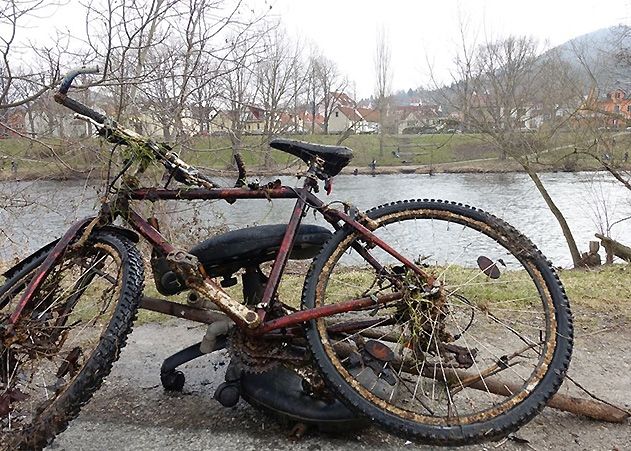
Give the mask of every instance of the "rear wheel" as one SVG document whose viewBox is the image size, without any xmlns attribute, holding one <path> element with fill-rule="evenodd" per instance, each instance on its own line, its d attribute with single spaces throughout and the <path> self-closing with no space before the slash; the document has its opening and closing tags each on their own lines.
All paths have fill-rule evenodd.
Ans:
<svg viewBox="0 0 631 451">
<path fill-rule="evenodd" d="M 558 388 L 569 365 L 572 343 L 572 326 L 568 302 L 561 285 L 549 263 L 528 239 L 504 222 L 477 209 L 453 203 L 426 200 L 394 203 L 367 212 L 376 227 L 373 233 L 409 260 L 422 267 L 434 280 L 425 280 L 378 247 L 367 242 L 348 227 L 338 231 L 313 263 L 303 291 L 303 309 L 330 305 L 356 298 L 374 299 L 375 303 L 364 310 L 342 313 L 312 321 L 307 325 L 307 338 L 318 368 L 333 390 L 352 407 L 390 430 L 411 438 L 439 444 L 460 445 L 499 437 L 515 430 L 538 413 Z M 379 305 L 377 301 L 384 295 L 400 299 Z"/>
<path fill-rule="evenodd" d="M 143 265 L 139 253 L 129 240 L 121 236 L 99 231 L 78 249 L 66 249 L 25 308 L 11 332 L 2 332 L 0 350 L 0 449 L 40 449 L 65 428 L 98 388 L 124 345 L 136 314 L 143 284 Z M 5 322 L 15 309 L 26 287 L 49 252 L 41 252 L 19 266 L 0 289 L 0 322 Z"/>
</svg>

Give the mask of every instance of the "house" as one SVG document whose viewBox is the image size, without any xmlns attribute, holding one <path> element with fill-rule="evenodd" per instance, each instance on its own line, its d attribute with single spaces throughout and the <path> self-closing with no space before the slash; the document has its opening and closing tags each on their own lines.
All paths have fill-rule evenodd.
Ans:
<svg viewBox="0 0 631 451">
<path fill-rule="evenodd" d="M 302 127 L 300 133 L 312 133 L 318 134 L 324 132 L 324 124 L 325 120 L 323 114 L 316 113 L 315 116 L 309 111 L 303 111 L 299 113 L 298 120 Z"/>
<path fill-rule="evenodd" d="M 620 89 L 616 89 L 606 94 L 606 99 L 603 99 L 597 102 L 597 110 L 605 116 L 606 125 L 612 127 L 621 127 L 626 126 L 626 122 L 631 119 L 631 94 L 627 94 L 626 90 Z"/>
<path fill-rule="evenodd" d="M 397 116 L 397 134 L 413 133 L 426 128 L 438 128 L 440 119 L 440 107 L 436 105 L 409 105 L 407 106 L 399 107 L 396 112 Z"/>
<path fill-rule="evenodd" d="M 338 105 L 333 110 L 329 119 L 328 128 L 329 133 L 343 133 L 349 129 L 353 130 L 356 133 L 373 133 L 379 130 L 379 112 L 375 109 L 347 107 Z"/>
<path fill-rule="evenodd" d="M 232 129 L 234 121 L 234 112 L 222 110 L 223 111 L 216 111 L 214 115 L 210 118 L 208 129 L 208 133 L 212 135 L 226 135 Z"/>
<path fill-rule="evenodd" d="M 20 108 L 13 108 L 3 111 L 0 115 L 0 139 L 18 137 L 26 132 L 25 121 L 25 111 Z"/>
<path fill-rule="evenodd" d="M 343 92 L 331 92 L 331 96 L 333 99 L 333 106 L 352 107 L 356 107 L 356 102 L 349 96 Z"/>
<path fill-rule="evenodd" d="M 244 126 L 243 127 L 244 133 L 249 134 L 263 134 L 265 130 L 266 112 L 265 114 L 265 109 L 251 105 L 247 107 L 245 115 L 243 122 Z"/>
</svg>

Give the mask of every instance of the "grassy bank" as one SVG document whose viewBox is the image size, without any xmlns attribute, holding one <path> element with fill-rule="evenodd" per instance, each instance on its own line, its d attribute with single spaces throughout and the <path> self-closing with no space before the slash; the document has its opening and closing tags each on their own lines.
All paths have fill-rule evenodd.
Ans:
<svg viewBox="0 0 631 451">
<path fill-rule="evenodd" d="M 356 167 L 360 173 L 368 173 L 370 161 L 377 160 L 377 173 L 450 172 L 505 172 L 520 171 L 521 167 L 512 159 L 500 160 L 496 149 L 479 134 L 436 134 L 432 135 L 389 135 L 385 137 L 383 152 L 380 152 L 379 135 L 352 135 L 342 143 L 354 150 L 354 159 L 344 172 L 351 173 Z M 105 174 L 110 146 L 98 139 L 88 138 L 78 142 L 67 142 L 57 139 L 45 140 L 44 145 L 23 139 L 0 139 L 0 179 L 68 178 L 82 178 L 88 175 L 101 176 Z M 558 139 L 548 143 L 549 149 L 536 158 L 532 157 L 533 165 L 542 171 L 563 171 L 596 170 L 601 168 L 598 161 L 587 155 L 581 154 L 581 147 L 572 141 L 572 136 L 559 135 Z M 228 137 L 201 136 L 188 139 L 176 147 L 184 159 L 197 166 L 211 170 L 222 170 L 231 169 L 232 146 Z M 251 173 L 268 173 L 291 174 L 302 165 L 293 156 L 269 148 L 263 136 L 245 136 L 240 151 Z M 631 146 L 630 134 L 618 134 L 612 151 L 595 149 L 596 156 L 608 152 L 615 163 L 624 164 L 624 155 Z M 300 135 L 289 138 L 324 144 L 336 144 L 340 137 L 336 135 Z M 265 166 L 266 155 L 269 165 Z"/>
<path fill-rule="evenodd" d="M 562 270 L 559 275 L 565 288 L 576 318 L 580 323 L 582 329 L 590 331 L 615 325 L 628 324 L 631 320 L 631 265 L 605 265 L 591 270 Z M 483 292 L 479 291 L 471 299 L 477 298 L 485 307 L 492 308 L 493 302 L 501 302 L 507 298 L 514 299 L 528 298 L 529 283 L 517 272 L 511 275 L 510 286 L 502 289 L 487 289 Z M 280 299 L 295 308 L 299 308 L 305 269 L 304 265 L 299 265 L 298 270 L 290 269 L 282 281 L 279 292 Z M 169 320 L 171 317 L 155 312 L 140 310 L 137 323 L 142 324 Z M 153 297 L 162 298 L 155 288 L 150 276 L 151 272 L 147 270 L 146 274 L 145 295 Z M 227 290 L 235 299 L 242 300 L 241 286 L 238 285 Z M 181 303 L 186 302 L 184 293 L 170 299 Z M 7 268 L 8 264 L 0 264 L 0 272 Z M 357 277 L 351 271 L 347 277 Z M 5 280 L 0 277 L 0 284 Z"/>
</svg>

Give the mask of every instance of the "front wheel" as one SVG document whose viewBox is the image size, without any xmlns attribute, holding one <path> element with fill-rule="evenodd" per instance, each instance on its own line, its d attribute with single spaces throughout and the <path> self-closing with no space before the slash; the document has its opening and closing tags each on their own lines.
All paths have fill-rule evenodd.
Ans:
<svg viewBox="0 0 631 451">
<path fill-rule="evenodd" d="M 136 314 L 143 284 L 143 266 L 141 257 L 132 242 L 121 236 L 104 232 L 97 232 L 84 244 L 76 249 L 67 248 L 37 290 L 10 333 L 0 334 L 0 449 L 41 449 L 66 427 L 101 384 L 125 343 Z M 50 251 L 46 249 L 37 253 L 16 267 L 0 289 L 0 325 L 11 315 L 27 286 Z"/>
<path fill-rule="evenodd" d="M 342 313 L 311 321 L 307 326 L 306 335 L 317 366 L 332 390 L 351 407 L 395 433 L 427 443 L 459 445 L 497 438 L 512 432 L 536 415 L 559 387 L 568 368 L 572 345 L 572 323 L 568 302 L 558 278 L 548 262 L 530 241 L 506 223 L 484 212 L 464 205 L 440 201 L 419 200 L 394 203 L 367 211 L 375 227 L 374 234 L 431 276 L 431 280 L 423 280 L 413 271 L 348 227 L 339 230 L 323 249 L 312 265 L 303 290 L 303 308 L 308 309 L 360 298 L 375 299 L 375 304 L 362 310 Z M 396 300 L 381 305 L 376 301 L 387 295 Z"/>
</svg>

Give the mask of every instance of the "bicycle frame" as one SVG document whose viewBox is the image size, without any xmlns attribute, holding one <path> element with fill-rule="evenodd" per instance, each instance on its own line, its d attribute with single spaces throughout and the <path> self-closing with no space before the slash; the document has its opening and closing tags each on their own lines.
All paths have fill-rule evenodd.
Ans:
<svg viewBox="0 0 631 451">
<path fill-rule="evenodd" d="M 373 307 L 402 298 L 403 294 L 399 293 L 353 299 L 336 304 L 300 311 L 278 318 L 266 320 L 267 308 L 273 306 L 282 274 L 289 257 L 299 226 L 308 206 L 315 209 L 338 230 L 344 224 L 357 232 L 366 243 L 380 248 L 416 273 L 429 284 L 433 284 L 433 278 L 415 264 L 403 256 L 370 231 L 371 220 L 361 212 L 355 218 L 346 213 L 328 206 L 312 193 L 317 182 L 308 176 L 302 188 L 282 187 L 252 189 L 248 188 L 220 188 L 212 189 L 200 188 L 186 189 L 141 188 L 121 191 L 118 196 L 124 206 L 121 213 L 131 228 L 148 241 L 150 245 L 166 255 L 178 250 L 175 246 L 168 242 L 153 225 L 130 207 L 126 201 L 195 200 L 212 200 L 221 199 L 231 201 L 242 199 L 297 199 L 284 236 L 273 264 L 261 303 L 256 306 L 256 313 L 260 320 L 257 327 L 249 329 L 249 333 L 258 335 L 280 330 L 286 333 L 292 328 L 307 321 L 335 314 Z M 87 218 L 74 224 L 55 246 L 26 290 L 18 306 L 9 320 L 14 325 L 22 311 L 56 261 L 77 237 L 81 236 L 87 227 L 96 218 Z M 356 243 L 354 246 L 366 261 L 379 271 L 382 267 L 361 244 Z M 223 291 L 213 280 L 204 275 L 206 282 L 218 290 Z M 235 322 L 243 324 L 243 319 L 224 311 Z M 172 303 L 166 300 L 161 302 Z"/>
<path fill-rule="evenodd" d="M 267 308 L 273 305 L 282 274 L 292 248 L 297 231 L 308 205 L 322 214 L 324 218 L 336 228 L 340 228 L 340 221 L 357 231 L 365 241 L 380 248 L 411 269 L 429 283 L 434 282 L 428 274 L 403 256 L 374 234 L 358 220 L 339 210 L 329 208 L 316 196 L 312 193 L 312 185 L 308 178 L 302 188 L 283 187 L 267 189 L 231 188 L 205 189 L 174 189 L 144 188 L 131 190 L 126 194 L 130 200 L 148 201 L 173 200 L 212 200 L 221 199 L 230 201 L 240 199 L 296 199 L 288 225 L 272 267 L 261 302 L 257 307 L 257 312 L 262 323 L 249 332 L 253 334 L 261 334 L 281 329 L 290 328 L 304 322 L 325 316 L 369 307 L 399 299 L 402 295 L 397 293 L 376 298 L 365 297 L 346 301 L 338 304 L 296 312 L 277 319 L 265 321 Z M 153 246 L 166 254 L 174 251 L 175 247 L 166 241 L 156 228 L 134 211 L 130 209 L 127 219 L 129 225 L 141 235 Z M 372 266 L 379 265 L 364 248 L 362 255 Z"/>
</svg>

